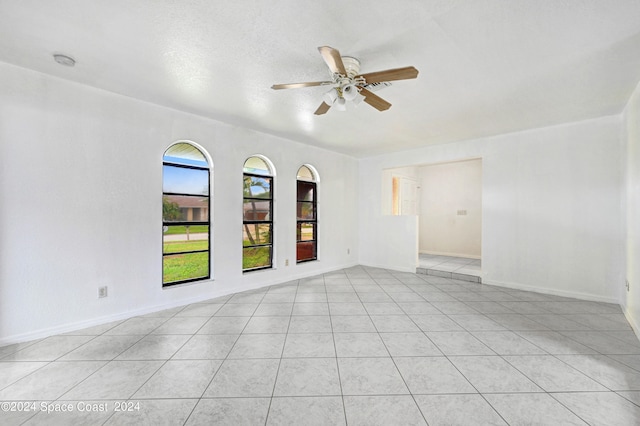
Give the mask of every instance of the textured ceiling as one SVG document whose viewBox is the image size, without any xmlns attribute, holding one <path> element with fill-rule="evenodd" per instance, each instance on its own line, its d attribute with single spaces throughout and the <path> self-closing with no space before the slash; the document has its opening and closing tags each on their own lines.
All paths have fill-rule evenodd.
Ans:
<svg viewBox="0 0 640 426">
<path fill-rule="evenodd" d="M 235 2 L 205 0 L 0 0 L 0 61 L 6 62 L 140 99 L 360 157 L 432 144 L 468 139 L 620 113 L 640 78 L 640 0 L 421 0 L 375 1 L 239 0 Z M 319 87 L 274 91 L 271 84 L 324 80 L 330 75 L 316 48 L 326 44 L 360 60 L 362 73 L 413 65 L 421 72 L 417 79 L 398 82 L 376 93 L 394 105 L 383 113 L 365 104 L 342 113 L 333 109 L 321 117 L 313 114 L 327 88 Z M 55 64 L 51 54 L 59 52 L 73 56 L 78 62 L 73 69 Z"/>
</svg>

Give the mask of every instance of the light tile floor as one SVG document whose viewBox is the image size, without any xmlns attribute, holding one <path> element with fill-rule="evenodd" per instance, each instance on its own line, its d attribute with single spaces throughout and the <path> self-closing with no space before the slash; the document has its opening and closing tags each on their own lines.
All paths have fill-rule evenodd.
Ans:
<svg viewBox="0 0 640 426">
<path fill-rule="evenodd" d="M 199 425 L 478 425 L 482 424 L 505 425 L 640 425 L 640 345 L 618 306 L 532 293 L 437 277 L 362 267 L 355 267 L 329 274 L 212 300 L 0 349 L 0 425 Z"/>
<path fill-rule="evenodd" d="M 431 275 L 473 282 L 481 282 L 481 260 L 459 257 L 425 254 L 420 252 L 419 257 L 419 266 L 416 271 L 419 274 Z"/>
</svg>

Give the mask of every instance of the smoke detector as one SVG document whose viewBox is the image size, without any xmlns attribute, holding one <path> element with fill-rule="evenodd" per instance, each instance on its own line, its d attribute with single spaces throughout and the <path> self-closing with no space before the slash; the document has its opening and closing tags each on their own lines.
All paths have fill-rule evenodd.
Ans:
<svg viewBox="0 0 640 426">
<path fill-rule="evenodd" d="M 63 65 L 64 66 L 72 67 L 75 65 L 76 61 L 71 57 L 67 55 L 61 54 L 54 54 L 53 56 L 55 61 L 59 64 Z"/>
</svg>

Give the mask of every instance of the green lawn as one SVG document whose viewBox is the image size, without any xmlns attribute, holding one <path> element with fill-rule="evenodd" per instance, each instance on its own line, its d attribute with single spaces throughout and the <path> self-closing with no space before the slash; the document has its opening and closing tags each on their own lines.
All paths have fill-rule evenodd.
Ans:
<svg viewBox="0 0 640 426">
<path fill-rule="evenodd" d="M 167 256 L 163 258 L 163 282 L 167 283 L 203 277 L 207 276 L 209 271 L 208 252 L 202 253 L 194 253 L 181 255 Z"/>
<path fill-rule="evenodd" d="M 181 234 L 186 234 L 186 226 L 168 226 L 168 230 L 162 234 L 166 235 Z M 208 225 L 189 225 L 189 234 L 200 233 L 208 233 Z"/>
<path fill-rule="evenodd" d="M 270 247 L 258 247 L 256 248 L 243 248 L 243 269 L 249 269 L 256 268 L 264 266 L 268 266 L 270 263 Z"/>
<path fill-rule="evenodd" d="M 178 241 L 164 242 L 163 247 L 164 253 L 174 253 L 190 251 L 203 250 L 208 250 L 208 240 L 196 240 L 194 241 Z"/>
<path fill-rule="evenodd" d="M 163 282 L 168 283 L 198 278 L 207 276 L 209 271 L 208 252 L 201 253 L 191 253 L 165 256 L 163 260 Z M 243 248 L 243 269 L 252 269 L 270 265 L 270 247 Z M 187 241 L 165 242 L 163 245 L 164 253 L 168 254 L 196 250 L 204 250 L 208 249 L 208 241 L 205 240 L 201 241 Z"/>
</svg>

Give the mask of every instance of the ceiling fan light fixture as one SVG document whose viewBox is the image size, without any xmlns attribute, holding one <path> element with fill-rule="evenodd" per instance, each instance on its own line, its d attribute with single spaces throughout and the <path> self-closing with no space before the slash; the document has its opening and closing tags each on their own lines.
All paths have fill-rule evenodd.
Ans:
<svg viewBox="0 0 640 426">
<path fill-rule="evenodd" d="M 352 101 L 356 98 L 359 93 L 358 89 L 357 88 L 354 84 L 348 84 L 342 87 L 342 94 L 346 101 Z"/>
<path fill-rule="evenodd" d="M 333 105 L 336 100 L 338 99 L 339 95 L 339 94 L 336 88 L 332 88 L 332 89 L 325 93 L 323 97 L 323 101 L 327 104 L 329 105 Z"/>
<path fill-rule="evenodd" d="M 332 89 L 323 95 L 323 101 L 313 114 L 322 115 L 328 112 L 332 106 L 341 111 L 345 111 L 347 107 L 347 101 L 351 102 L 357 106 L 364 101 L 379 111 L 386 111 L 393 105 L 367 89 L 375 89 L 379 86 L 384 87 L 391 84 L 390 81 L 414 79 L 418 76 L 418 70 L 412 66 L 360 74 L 360 62 L 355 58 L 341 55 L 339 51 L 329 46 L 322 46 L 318 49 L 331 74 L 331 81 L 316 81 L 300 83 L 278 84 L 272 85 L 272 89 L 277 90 L 282 89 L 297 88 L 332 85 Z"/>
<path fill-rule="evenodd" d="M 365 97 L 366 96 L 364 96 L 358 92 L 352 101 L 357 107 L 362 101 L 364 101 Z"/>
</svg>

